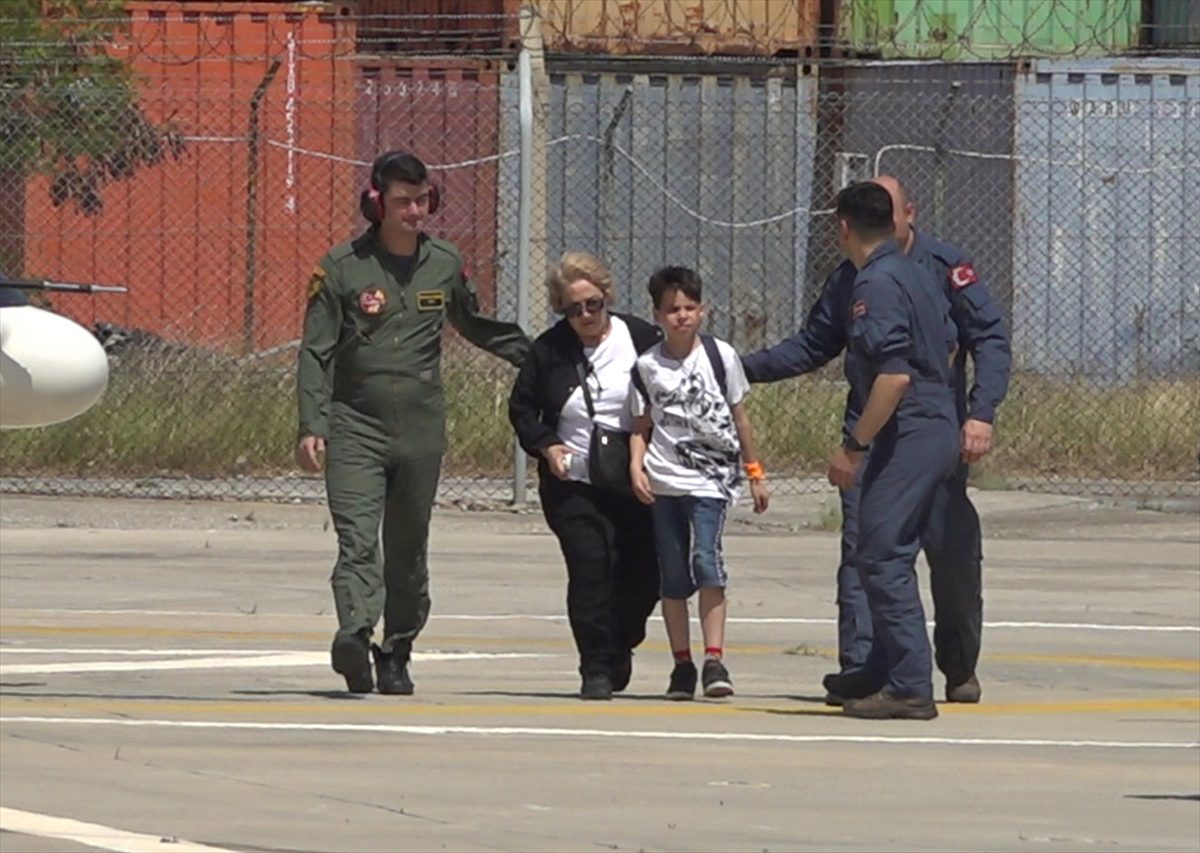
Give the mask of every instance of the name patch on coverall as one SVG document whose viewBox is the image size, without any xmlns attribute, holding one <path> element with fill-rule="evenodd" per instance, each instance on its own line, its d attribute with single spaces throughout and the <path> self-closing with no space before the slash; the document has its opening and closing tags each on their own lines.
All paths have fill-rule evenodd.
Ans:
<svg viewBox="0 0 1200 853">
<path fill-rule="evenodd" d="M 427 290 L 417 292 L 417 306 L 419 311 L 432 311 L 443 310 L 445 306 L 445 295 L 443 291 L 439 290 Z"/>
</svg>

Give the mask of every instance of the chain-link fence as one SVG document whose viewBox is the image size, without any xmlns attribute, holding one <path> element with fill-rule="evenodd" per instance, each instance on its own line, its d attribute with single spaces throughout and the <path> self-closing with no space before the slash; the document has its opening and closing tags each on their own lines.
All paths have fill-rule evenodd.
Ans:
<svg viewBox="0 0 1200 853">
<path fill-rule="evenodd" d="M 891 172 L 907 183 L 919 226 L 968 250 L 1013 331 L 1013 387 L 998 416 L 996 451 L 975 473 L 977 485 L 1144 496 L 1200 493 L 1200 256 L 1193 218 L 1200 207 L 1200 61 L 1184 57 L 943 64 L 625 58 L 554 54 L 534 63 L 530 333 L 553 323 L 540 282 L 544 270 L 566 249 L 587 249 L 609 262 L 619 285 L 619 308 L 650 317 L 645 281 L 664 262 L 695 266 L 705 280 L 711 331 L 745 351 L 774 343 L 798 328 L 837 259 L 830 210 L 836 191 L 850 180 Z M 111 387 L 96 407 L 61 426 L 0 433 L 1 487 L 34 492 L 295 499 L 321 496 L 321 482 L 295 471 L 294 359 L 309 272 L 326 249 L 362 227 L 354 210 L 371 158 L 383 148 L 411 148 L 432 166 L 446 201 L 430 228 L 462 248 L 487 311 L 514 318 L 518 289 L 519 87 L 510 42 L 474 59 L 364 55 L 355 40 L 354 19 L 331 12 L 191 4 L 140 4 L 111 50 L 132 73 L 128 87 L 45 86 L 36 75 L 6 90 L 0 131 L 40 133 L 40 145 L 0 147 L 0 272 L 128 285 L 126 296 L 54 296 L 52 307 L 96 329 L 112 357 Z M 513 451 L 505 407 L 513 370 L 448 333 L 445 357 L 449 442 L 442 493 L 447 500 L 505 500 L 513 494 Z M 755 389 L 750 406 L 776 493 L 821 489 L 824 460 L 837 435 L 846 387 L 834 364 L 815 375 Z"/>
</svg>

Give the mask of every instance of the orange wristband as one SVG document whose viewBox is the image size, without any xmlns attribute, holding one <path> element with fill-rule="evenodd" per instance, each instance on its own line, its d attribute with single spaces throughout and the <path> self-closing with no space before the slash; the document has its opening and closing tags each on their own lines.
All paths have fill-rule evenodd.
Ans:
<svg viewBox="0 0 1200 853">
<path fill-rule="evenodd" d="M 766 480 L 766 475 L 765 470 L 760 462 L 755 461 L 753 462 L 748 462 L 744 464 L 744 469 L 748 479 L 753 480 Z"/>
</svg>

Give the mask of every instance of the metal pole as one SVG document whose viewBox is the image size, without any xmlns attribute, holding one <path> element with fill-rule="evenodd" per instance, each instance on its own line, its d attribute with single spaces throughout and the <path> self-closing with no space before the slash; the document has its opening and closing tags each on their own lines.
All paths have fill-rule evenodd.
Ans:
<svg viewBox="0 0 1200 853">
<path fill-rule="evenodd" d="M 255 296 L 255 281 L 257 269 L 257 204 L 259 137 L 260 132 L 259 117 L 261 102 L 281 65 L 281 60 L 275 59 L 254 91 L 250 103 L 248 137 L 247 162 L 246 228 L 243 322 L 242 346 L 245 355 L 254 352 Z"/>
<path fill-rule="evenodd" d="M 533 196 L 533 162 L 534 120 L 532 66 L 529 51 L 523 46 L 518 57 L 519 105 L 520 134 L 519 139 L 519 187 L 518 210 L 517 261 L 516 321 L 524 329 L 529 329 L 529 314 L 531 263 L 531 231 Z M 527 457 L 518 442 L 514 440 L 514 464 L 513 501 L 518 507 L 527 503 Z M 523 9 L 522 18 L 527 13 Z"/>
<path fill-rule="evenodd" d="M 948 217 L 945 207 L 946 201 L 947 162 L 946 155 L 946 135 L 951 120 L 956 98 L 962 84 L 958 81 L 951 81 L 950 92 L 943 106 L 938 122 L 934 146 L 935 146 L 933 208 L 933 232 L 940 237 L 945 234 L 945 227 Z"/>
<path fill-rule="evenodd" d="M 633 86 L 627 86 L 604 133 L 602 164 L 600 179 L 600 239 L 604 242 L 598 247 L 602 257 L 611 257 L 617 254 L 617 235 L 609 232 L 612 227 L 613 185 L 615 153 L 614 142 L 615 134 L 633 96 Z"/>
</svg>

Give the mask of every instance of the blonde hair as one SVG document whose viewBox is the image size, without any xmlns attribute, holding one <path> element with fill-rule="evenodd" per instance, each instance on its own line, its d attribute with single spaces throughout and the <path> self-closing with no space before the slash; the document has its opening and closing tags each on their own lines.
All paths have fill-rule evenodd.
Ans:
<svg viewBox="0 0 1200 853">
<path fill-rule="evenodd" d="M 604 296 L 606 304 L 611 304 L 615 295 L 612 275 L 604 263 L 591 254 L 580 251 L 567 251 L 561 258 L 559 263 L 548 271 L 546 278 L 549 306 L 557 313 L 562 313 L 565 308 L 564 291 L 568 285 L 581 279 L 587 280 L 598 288 Z"/>
</svg>

